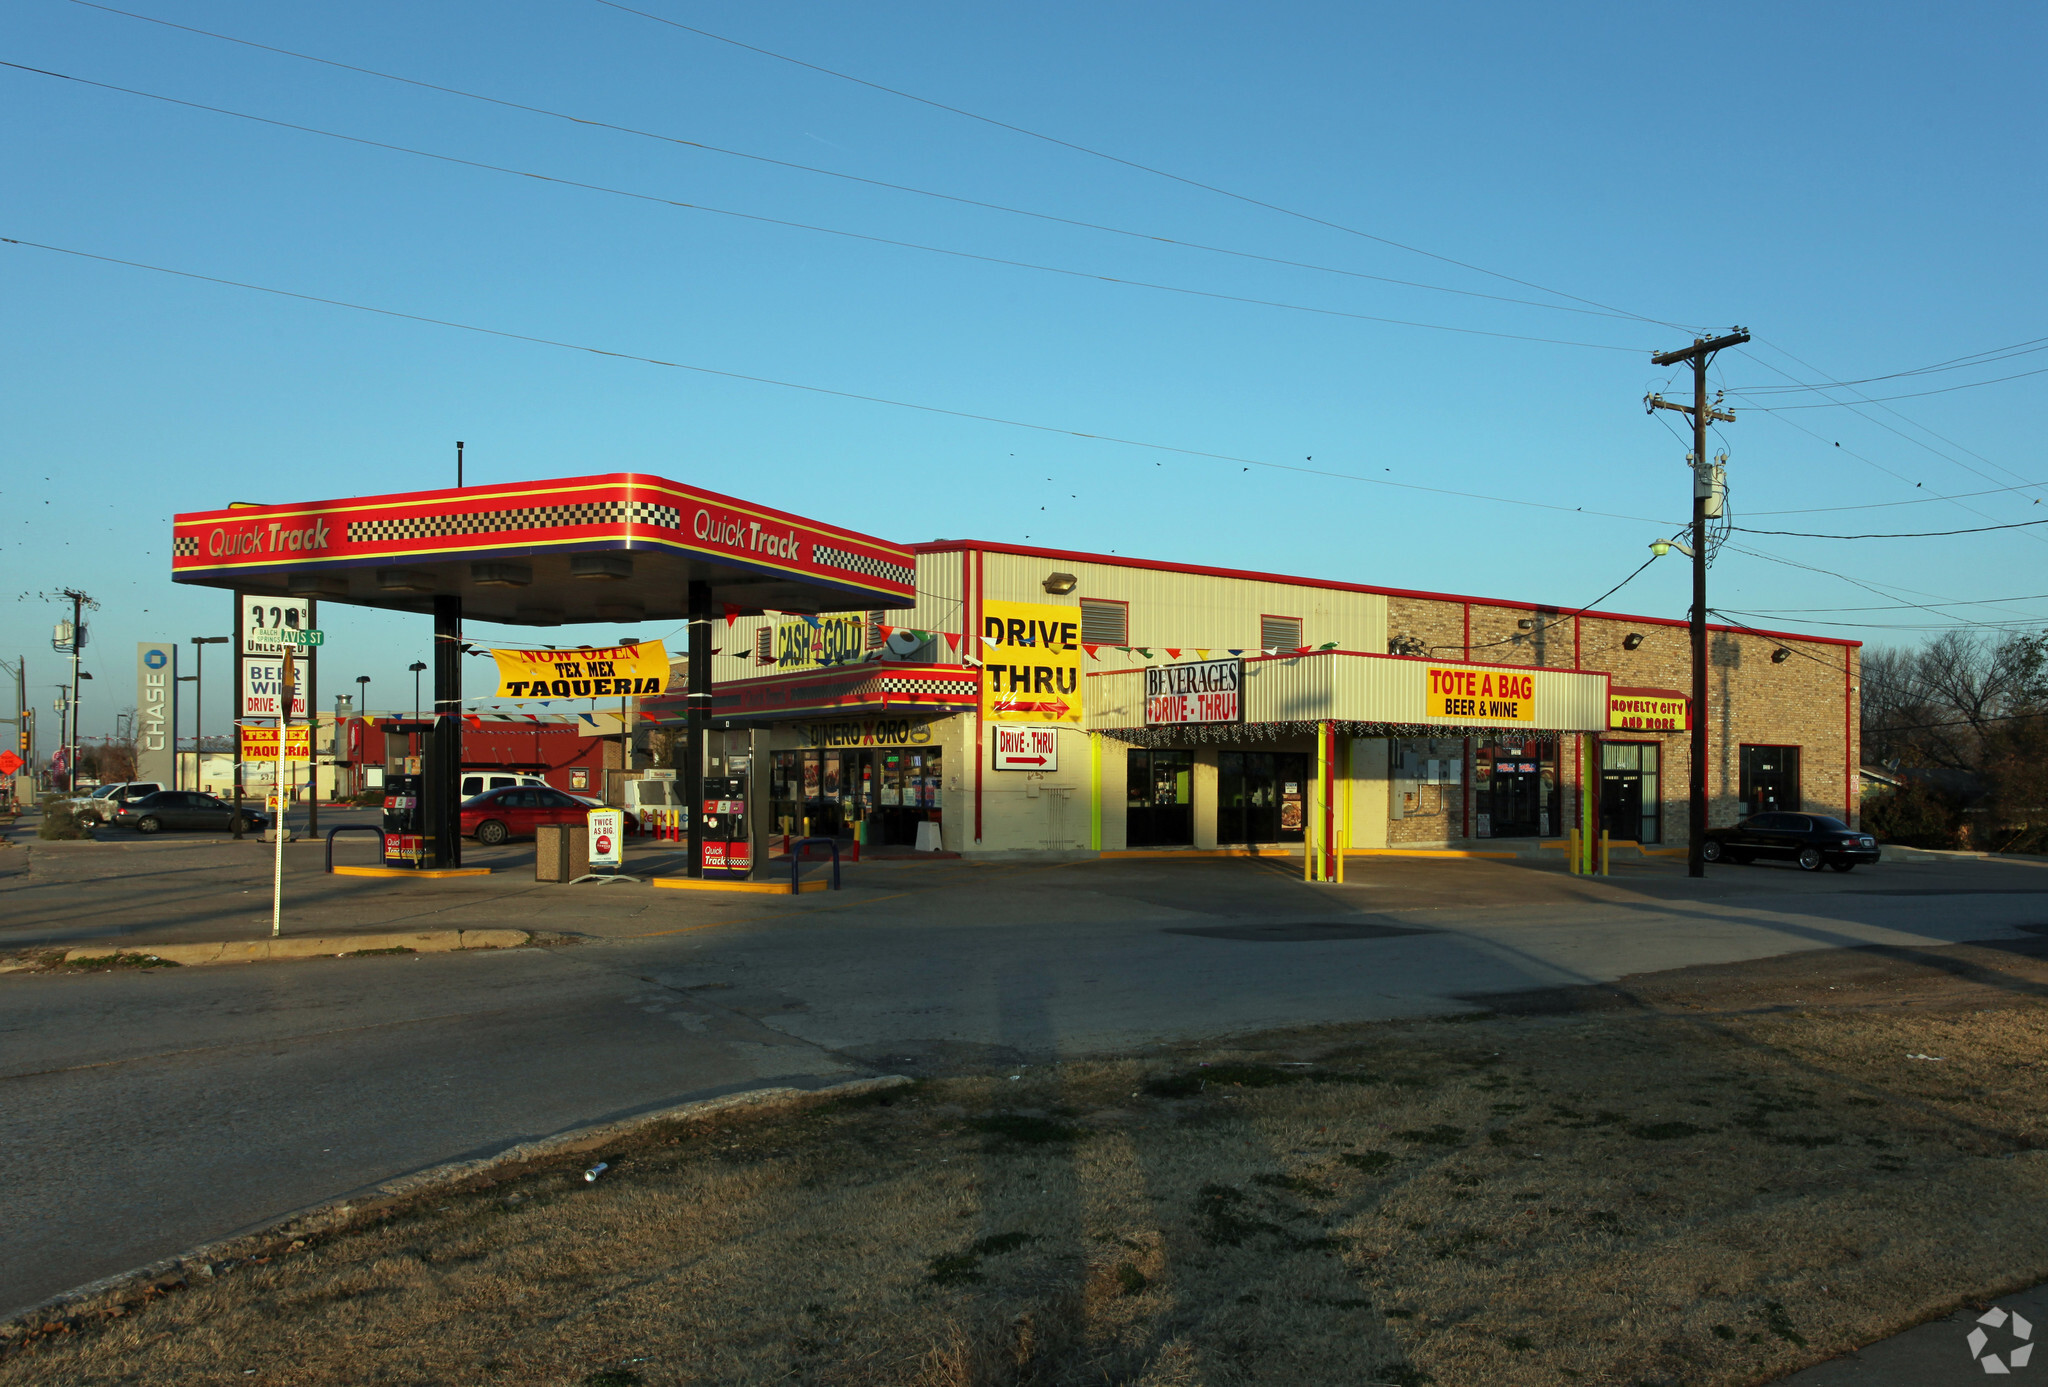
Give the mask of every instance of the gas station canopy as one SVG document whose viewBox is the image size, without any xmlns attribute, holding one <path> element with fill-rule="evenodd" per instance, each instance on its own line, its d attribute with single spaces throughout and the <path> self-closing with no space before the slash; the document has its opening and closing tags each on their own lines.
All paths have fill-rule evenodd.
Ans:
<svg viewBox="0 0 2048 1387">
<path fill-rule="evenodd" d="M 686 618 L 690 583 L 709 583 L 712 603 L 744 613 L 849 611 L 909 607 L 915 600 L 915 558 L 901 545 L 645 474 L 615 474 L 281 505 L 246 505 L 174 516 L 173 579 L 179 582 L 424 613 L 435 611 L 435 598 L 459 597 L 464 618 L 533 626 Z"/>
</svg>

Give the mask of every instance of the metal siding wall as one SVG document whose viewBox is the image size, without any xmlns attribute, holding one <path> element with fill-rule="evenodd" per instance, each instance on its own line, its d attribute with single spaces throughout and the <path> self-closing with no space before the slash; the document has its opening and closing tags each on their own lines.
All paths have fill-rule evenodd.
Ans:
<svg viewBox="0 0 2048 1387">
<path fill-rule="evenodd" d="M 1382 653 L 1386 642 L 1386 599 L 1378 594 L 1347 592 L 1309 586 L 1181 573 L 991 552 L 986 556 L 986 597 L 998 600 L 1050 603 L 1077 607 L 1081 597 L 1129 603 L 1129 643 L 1159 651 L 1164 647 L 1209 649 L 1217 656 L 1231 648 L 1256 649 L 1261 615 L 1293 616 L 1302 619 L 1304 643 L 1316 646 L 1334 640 L 1340 649 Z M 1043 578 L 1055 571 L 1073 573 L 1079 581 L 1074 593 L 1059 598 L 1043 592 Z M 920 563 L 920 587 L 932 587 Z"/>
</svg>

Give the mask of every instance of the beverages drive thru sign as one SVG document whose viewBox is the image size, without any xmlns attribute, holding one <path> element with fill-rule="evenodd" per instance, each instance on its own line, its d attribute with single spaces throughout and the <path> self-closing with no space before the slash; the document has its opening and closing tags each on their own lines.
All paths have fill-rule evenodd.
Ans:
<svg viewBox="0 0 2048 1387">
<path fill-rule="evenodd" d="M 982 713 L 984 721 L 1081 724 L 1079 616 L 1076 608 L 1051 604 L 992 601 L 984 602 L 979 656 L 983 662 Z"/>
<path fill-rule="evenodd" d="M 1013 727 L 998 724 L 992 728 L 994 750 L 993 769 L 1000 770 L 1050 771 L 1058 769 L 1058 730 L 1053 728 Z"/>
<path fill-rule="evenodd" d="M 1243 723 L 1243 660 L 1234 659 L 1189 662 L 1145 669 L 1145 722 L 1147 726 L 1187 724 Z"/>
</svg>

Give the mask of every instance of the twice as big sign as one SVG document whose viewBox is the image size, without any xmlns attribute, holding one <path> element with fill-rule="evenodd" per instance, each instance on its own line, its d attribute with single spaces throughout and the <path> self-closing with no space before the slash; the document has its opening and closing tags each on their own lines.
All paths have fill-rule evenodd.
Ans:
<svg viewBox="0 0 2048 1387">
<path fill-rule="evenodd" d="M 1427 717 L 1494 723 L 1532 723 L 1536 720 L 1534 674 L 1522 671 L 1431 667 L 1427 667 Z"/>
<path fill-rule="evenodd" d="M 1244 665 L 1242 659 L 1230 659 L 1181 663 L 1145 669 L 1146 689 L 1144 719 L 1146 726 L 1186 724 L 1240 724 L 1244 721 L 1243 692 Z"/>
</svg>

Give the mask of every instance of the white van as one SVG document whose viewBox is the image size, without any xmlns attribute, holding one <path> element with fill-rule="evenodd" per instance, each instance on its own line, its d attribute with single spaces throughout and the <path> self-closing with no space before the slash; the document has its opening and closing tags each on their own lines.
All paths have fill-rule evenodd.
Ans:
<svg viewBox="0 0 2048 1387">
<path fill-rule="evenodd" d="M 504 772 L 465 772 L 461 778 L 460 795 L 463 801 L 493 790 L 517 786 L 526 787 L 554 788 L 542 777 L 536 775 Z M 603 801 L 586 795 L 573 794 L 571 796 L 593 807 L 604 807 Z"/>
</svg>

